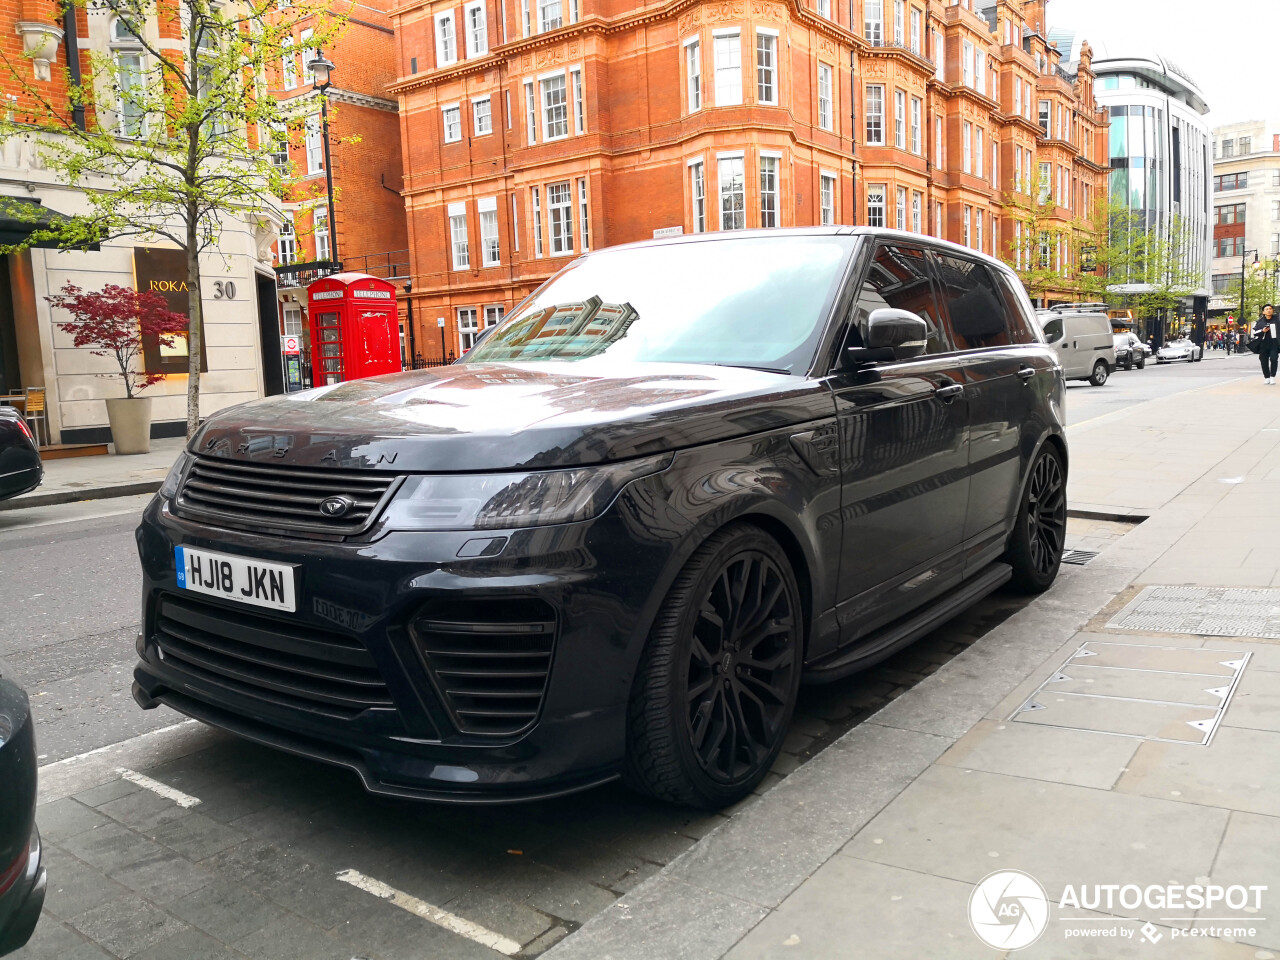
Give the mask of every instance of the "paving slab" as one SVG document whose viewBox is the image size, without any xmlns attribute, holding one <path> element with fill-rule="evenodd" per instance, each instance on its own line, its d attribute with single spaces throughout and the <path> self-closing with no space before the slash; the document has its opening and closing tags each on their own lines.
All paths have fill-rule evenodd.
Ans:
<svg viewBox="0 0 1280 960">
<path fill-rule="evenodd" d="M 966 922 L 972 885 L 849 857 L 833 857 L 796 892 L 728 952 L 725 960 L 843 960 L 855 956 L 889 960 L 918 960 L 927 956 L 952 960 L 989 960 L 998 954 L 975 937 Z"/>
<path fill-rule="evenodd" d="M 1089 732 L 1047 726 L 1007 723 L 983 719 L 938 759 L 938 764 L 1106 790 L 1113 787 L 1141 742 L 1134 738 L 1101 736 Z"/>
<path fill-rule="evenodd" d="M 1154 883 L 1185 876 L 1186 882 L 1208 873 L 1227 825 L 1228 811 L 1168 800 L 1124 796 L 1119 793 L 934 765 L 854 838 L 841 853 L 974 884 L 1002 865 L 1026 871 L 1051 890 L 1065 885 L 1098 882 Z"/>
<path fill-rule="evenodd" d="M 1119 792 L 1152 797 L 1176 797 L 1185 803 L 1204 805 L 1202 809 L 1217 807 L 1280 816 L 1280 765 L 1274 761 L 1280 754 L 1280 732 L 1221 726 L 1210 748 L 1161 742 L 1143 742 L 1115 788 Z"/>
</svg>

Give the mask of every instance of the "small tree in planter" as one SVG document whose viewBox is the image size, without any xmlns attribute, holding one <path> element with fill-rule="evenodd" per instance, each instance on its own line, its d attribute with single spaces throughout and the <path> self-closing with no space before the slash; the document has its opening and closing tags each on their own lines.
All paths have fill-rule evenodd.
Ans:
<svg viewBox="0 0 1280 960">
<path fill-rule="evenodd" d="M 45 298 L 53 307 L 66 309 L 74 320 L 57 324 L 61 331 L 72 334 L 74 347 L 89 347 L 92 355 L 115 358 L 120 372 L 98 375 L 123 380 L 126 397 L 106 400 L 116 454 L 146 453 L 149 449 L 152 398 L 139 396 L 140 392 L 163 378 L 162 374 L 146 372 L 139 363 L 145 338 L 155 338 L 163 347 L 172 347 L 177 338 L 187 332 L 187 316 L 170 311 L 164 298 L 153 292 L 140 292 L 116 285 L 107 285 L 101 291 L 88 293 L 68 282 L 59 294 Z"/>
</svg>

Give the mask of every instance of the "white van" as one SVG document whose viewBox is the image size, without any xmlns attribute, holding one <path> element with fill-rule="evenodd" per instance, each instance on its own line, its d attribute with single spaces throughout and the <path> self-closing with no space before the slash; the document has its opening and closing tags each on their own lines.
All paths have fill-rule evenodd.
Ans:
<svg viewBox="0 0 1280 960">
<path fill-rule="evenodd" d="M 1039 311 L 1037 317 L 1046 340 L 1057 352 L 1067 380 L 1086 380 L 1096 387 L 1105 384 L 1116 365 L 1115 344 L 1109 317 L 1102 313 L 1075 313 Z"/>
</svg>

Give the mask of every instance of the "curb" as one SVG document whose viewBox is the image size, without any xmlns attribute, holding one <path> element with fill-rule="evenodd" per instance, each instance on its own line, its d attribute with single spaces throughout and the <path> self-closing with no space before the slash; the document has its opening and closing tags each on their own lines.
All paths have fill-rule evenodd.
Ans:
<svg viewBox="0 0 1280 960">
<path fill-rule="evenodd" d="M 82 501 L 120 497 L 158 492 L 164 480 L 149 480 L 101 487 L 61 491 L 42 494 L 31 494 L 8 500 L 0 501 L 0 511 L 56 505 Z"/>
</svg>

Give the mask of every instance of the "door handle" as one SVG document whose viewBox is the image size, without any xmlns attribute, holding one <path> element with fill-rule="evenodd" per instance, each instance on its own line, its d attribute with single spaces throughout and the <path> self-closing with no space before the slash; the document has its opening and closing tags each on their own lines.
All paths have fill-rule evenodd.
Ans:
<svg viewBox="0 0 1280 960">
<path fill-rule="evenodd" d="M 945 402 L 950 402 L 963 393 L 965 387 L 961 384 L 950 384 L 937 387 L 934 392 L 936 397 Z"/>
<path fill-rule="evenodd" d="M 1028 381 L 1035 376 L 1035 370 L 1030 367 L 1024 367 L 1017 370 L 1016 375 L 1024 381 Z"/>
</svg>

